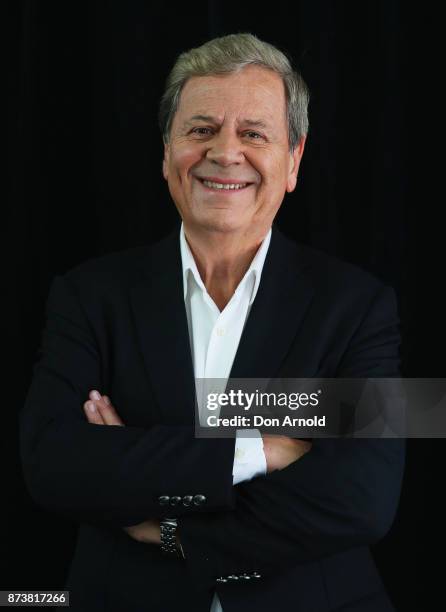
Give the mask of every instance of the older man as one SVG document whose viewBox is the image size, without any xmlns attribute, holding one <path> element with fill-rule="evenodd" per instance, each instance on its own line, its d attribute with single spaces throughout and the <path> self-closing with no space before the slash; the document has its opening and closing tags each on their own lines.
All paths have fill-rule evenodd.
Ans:
<svg viewBox="0 0 446 612">
<path fill-rule="evenodd" d="M 183 224 L 159 243 L 88 261 L 54 280 L 49 297 L 41 353 L 21 418 L 21 448 L 25 478 L 36 503 L 75 519 L 80 525 L 77 545 L 66 586 L 71 592 L 71 609 L 86 611 L 248 611 L 293 610 L 305 612 L 393 610 L 367 547 L 387 533 L 397 510 L 404 464 L 404 444 L 398 440 L 302 440 L 237 431 L 236 440 L 194 437 L 195 378 L 262 377 L 370 377 L 398 376 L 398 319 L 393 291 L 361 270 L 286 239 L 272 223 L 286 193 L 294 190 L 306 139 L 308 91 L 281 51 L 247 33 L 218 38 L 180 55 L 169 76 L 159 112 L 164 142 L 163 173 Z"/>
</svg>

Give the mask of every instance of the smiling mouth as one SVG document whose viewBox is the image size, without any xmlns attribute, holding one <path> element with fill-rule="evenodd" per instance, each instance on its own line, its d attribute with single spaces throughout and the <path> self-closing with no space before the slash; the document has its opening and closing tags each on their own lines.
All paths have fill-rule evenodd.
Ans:
<svg viewBox="0 0 446 612">
<path fill-rule="evenodd" d="M 228 194 L 232 194 L 243 191 L 249 187 L 254 183 L 244 183 L 224 184 L 210 181 L 198 178 L 197 180 L 200 182 L 205 189 L 211 192 L 216 192 Z"/>
</svg>

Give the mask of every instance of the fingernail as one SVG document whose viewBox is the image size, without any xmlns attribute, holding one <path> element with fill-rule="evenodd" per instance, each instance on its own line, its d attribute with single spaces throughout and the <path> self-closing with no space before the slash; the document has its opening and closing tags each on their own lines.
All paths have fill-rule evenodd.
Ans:
<svg viewBox="0 0 446 612">
<path fill-rule="evenodd" d="M 106 405 L 110 405 L 111 402 L 110 401 L 108 397 L 107 396 L 103 396 L 103 399 Z"/>
<path fill-rule="evenodd" d="M 95 407 L 94 402 L 87 402 L 87 407 L 90 412 L 95 413 L 96 411 L 96 405 Z"/>
<path fill-rule="evenodd" d="M 98 391 L 94 390 L 91 394 L 92 398 L 96 400 L 100 400 L 101 398 L 101 396 Z"/>
</svg>

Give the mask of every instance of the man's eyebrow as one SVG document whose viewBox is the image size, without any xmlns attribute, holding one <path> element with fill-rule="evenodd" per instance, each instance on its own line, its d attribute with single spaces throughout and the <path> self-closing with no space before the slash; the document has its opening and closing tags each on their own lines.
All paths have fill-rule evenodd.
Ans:
<svg viewBox="0 0 446 612">
<path fill-rule="evenodd" d="M 218 123 L 217 119 L 213 116 L 205 115 L 198 114 L 191 117 L 186 121 L 184 125 L 188 125 L 194 122 L 195 121 L 203 121 L 207 122 Z"/>
<path fill-rule="evenodd" d="M 265 129 L 269 129 L 269 125 L 262 120 L 244 119 L 241 123 L 251 127 L 257 127 Z"/>
<path fill-rule="evenodd" d="M 191 117 L 184 123 L 185 127 L 191 124 L 195 121 L 199 121 L 210 122 L 218 125 L 218 119 L 212 116 L 199 114 Z M 262 120 L 252 119 L 245 119 L 241 121 L 241 124 L 246 125 L 252 127 L 258 127 L 264 129 L 268 129 L 269 125 Z"/>
</svg>

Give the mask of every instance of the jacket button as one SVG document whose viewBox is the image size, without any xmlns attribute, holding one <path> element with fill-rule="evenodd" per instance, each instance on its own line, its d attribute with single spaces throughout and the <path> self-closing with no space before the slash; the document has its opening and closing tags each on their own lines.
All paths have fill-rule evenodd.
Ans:
<svg viewBox="0 0 446 612">
<path fill-rule="evenodd" d="M 206 498 L 204 495 L 198 494 L 193 497 L 193 501 L 194 505 L 198 506 L 202 505 L 206 502 Z"/>
<path fill-rule="evenodd" d="M 170 497 L 166 495 L 163 495 L 158 498 L 159 505 L 166 505 L 169 503 Z"/>
<path fill-rule="evenodd" d="M 250 580 L 251 576 L 245 573 L 239 576 L 239 577 L 245 580 Z"/>
<path fill-rule="evenodd" d="M 227 581 L 227 579 L 223 577 L 220 577 L 216 579 L 216 582 L 221 583 L 226 583 Z"/>
<path fill-rule="evenodd" d="M 185 506 L 187 507 L 191 505 L 193 500 L 193 496 L 191 495 L 185 495 L 187 496 L 183 496 L 183 506 Z"/>
<path fill-rule="evenodd" d="M 229 581 L 230 580 L 236 581 L 240 578 L 236 575 L 231 575 L 227 576 L 227 577 Z"/>
<path fill-rule="evenodd" d="M 260 574 L 257 572 L 252 572 L 251 575 L 252 578 L 261 578 L 261 574 Z"/>
<path fill-rule="evenodd" d="M 175 506 L 181 503 L 181 497 L 177 496 L 172 496 L 170 499 L 170 504 L 171 506 Z"/>
</svg>

